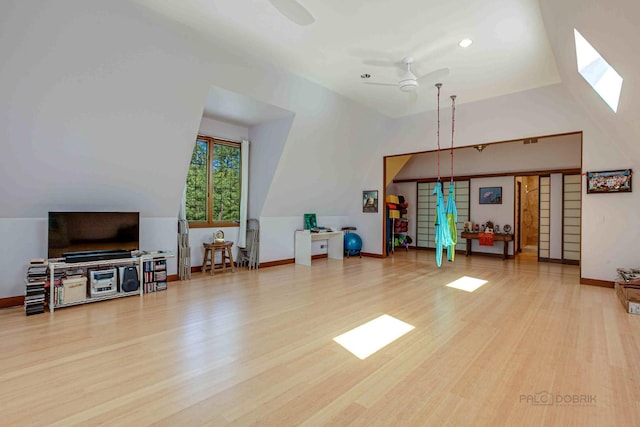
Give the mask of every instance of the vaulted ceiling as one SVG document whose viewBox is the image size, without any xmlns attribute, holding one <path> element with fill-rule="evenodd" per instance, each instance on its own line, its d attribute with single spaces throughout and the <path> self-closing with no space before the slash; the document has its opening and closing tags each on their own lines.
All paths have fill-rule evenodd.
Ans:
<svg viewBox="0 0 640 427">
<path fill-rule="evenodd" d="M 316 20 L 309 25 L 298 25 L 286 17 L 268 0 L 135 0 L 140 4 L 199 31 L 202 35 L 219 43 L 238 54 L 268 62 L 313 81 L 390 117 L 398 117 L 434 109 L 436 104 L 434 83 L 443 82 L 442 96 L 457 95 L 457 103 L 466 103 L 558 83 L 560 79 L 537 0 L 395 0 L 297 0 Z M 396 85 L 403 71 L 403 57 L 414 57 L 412 72 L 422 78 L 416 96 L 403 92 L 396 86 L 382 86 L 377 83 Z M 457 45 L 463 38 L 470 38 L 474 43 L 466 49 Z M 369 80 L 362 79 L 361 74 L 370 74 Z"/>
</svg>

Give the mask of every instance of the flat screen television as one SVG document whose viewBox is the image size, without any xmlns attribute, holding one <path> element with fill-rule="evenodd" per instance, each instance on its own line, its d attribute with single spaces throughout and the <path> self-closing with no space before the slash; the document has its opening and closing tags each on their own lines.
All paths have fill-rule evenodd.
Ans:
<svg viewBox="0 0 640 427">
<path fill-rule="evenodd" d="M 139 249 L 139 212 L 49 212 L 48 219 L 48 258 L 59 258 L 64 257 L 66 253 L 107 251 L 131 251 Z"/>
</svg>

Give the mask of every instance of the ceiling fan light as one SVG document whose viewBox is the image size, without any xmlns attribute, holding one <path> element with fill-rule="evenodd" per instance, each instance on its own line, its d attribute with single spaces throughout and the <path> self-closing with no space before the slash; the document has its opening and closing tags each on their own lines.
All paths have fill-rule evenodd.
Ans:
<svg viewBox="0 0 640 427">
<path fill-rule="evenodd" d="M 471 39 L 467 38 L 465 38 L 459 42 L 459 46 L 465 48 L 470 46 L 473 42 Z"/>
<path fill-rule="evenodd" d="M 419 86 L 417 81 L 414 79 L 407 79 L 399 82 L 399 86 L 401 91 L 406 92 L 415 92 Z"/>
</svg>

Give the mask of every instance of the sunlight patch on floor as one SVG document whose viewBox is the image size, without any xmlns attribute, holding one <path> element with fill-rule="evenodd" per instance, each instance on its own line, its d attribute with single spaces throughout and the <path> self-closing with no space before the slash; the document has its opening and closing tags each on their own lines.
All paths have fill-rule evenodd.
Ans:
<svg viewBox="0 0 640 427">
<path fill-rule="evenodd" d="M 362 360 L 384 347 L 415 328 L 415 327 L 391 316 L 385 314 L 334 338 L 333 340 Z"/>
<path fill-rule="evenodd" d="M 466 276 L 464 276 L 446 285 L 448 287 L 454 288 L 468 292 L 473 292 L 488 282 L 488 281 L 481 279 L 474 278 Z"/>
</svg>

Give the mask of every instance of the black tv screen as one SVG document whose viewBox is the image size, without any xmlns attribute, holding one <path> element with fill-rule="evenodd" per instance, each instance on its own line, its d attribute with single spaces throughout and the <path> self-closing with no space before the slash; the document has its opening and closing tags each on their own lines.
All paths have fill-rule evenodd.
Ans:
<svg viewBox="0 0 640 427">
<path fill-rule="evenodd" d="M 49 212 L 48 221 L 48 258 L 61 258 L 64 253 L 73 252 L 108 250 L 139 250 L 139 212 Z"/>
</svg>

